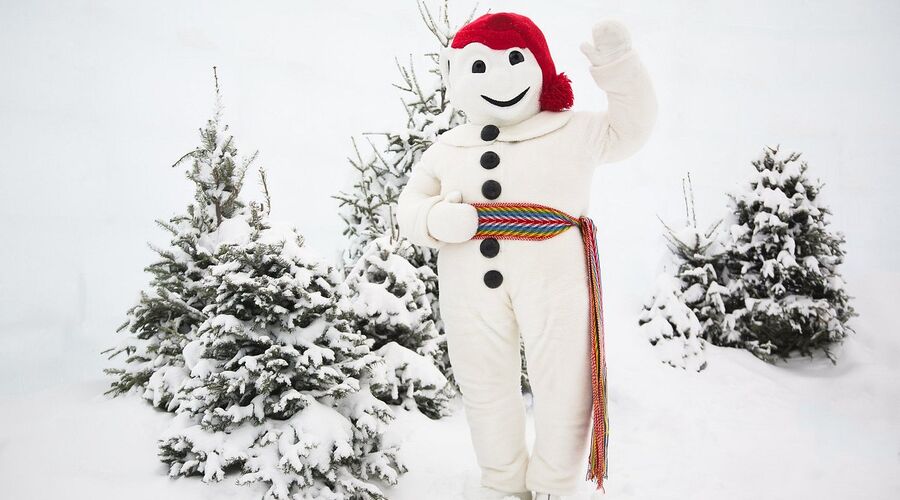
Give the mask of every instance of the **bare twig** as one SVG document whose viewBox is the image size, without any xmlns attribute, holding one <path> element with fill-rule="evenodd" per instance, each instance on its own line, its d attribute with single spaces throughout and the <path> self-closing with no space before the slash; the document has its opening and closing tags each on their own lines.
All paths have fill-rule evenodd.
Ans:
<svg viewBox="0 0 900 500">
<path fill-rule="evenodd" d="M 267 174 L 266 170 L 262 166 L 259 169 L 260 182 L 266 202 L 266 215 L 271 214 L 271 198 L 270 193 L 268 187 L 267 178 Z"/>
</svg>

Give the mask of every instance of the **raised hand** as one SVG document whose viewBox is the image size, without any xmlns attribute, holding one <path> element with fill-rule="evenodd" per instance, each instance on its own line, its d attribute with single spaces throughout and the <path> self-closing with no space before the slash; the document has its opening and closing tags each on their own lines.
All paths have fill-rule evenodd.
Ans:
<svg viewBox="0 0 900 500">
<path fill-rule="evenodd" d="M 599 22 L 593 27 L 592 34 L 593 42 L 582 42 L 580 48 L 593 66 L 603 66 L 616 60 L 631 49 L 631 38 L 628 29 L 619 21 L 608 19 Z"/>
</svg>

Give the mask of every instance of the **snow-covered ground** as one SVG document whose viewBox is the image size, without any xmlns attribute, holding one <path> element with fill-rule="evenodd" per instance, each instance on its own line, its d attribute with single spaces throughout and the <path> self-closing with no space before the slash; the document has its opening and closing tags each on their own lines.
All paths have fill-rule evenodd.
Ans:
<svg viewBox="0 0 900 500">
<path fill-rule="evenodd" d="M 606 496 L 592 493 L 588 482 L 578 500 L 606 498 L 644 500 L 792 499 L 892 499 L 900 489 L 897 410 L 900 377 L 892 364 L 900 350 L 861 337 L 847 343 L 837 368 L 826 360 L 776 368 L 759 362 L 746 352 L 716 348 L 706 350 L 710 367 L 700 375 L 678 371 L 657 364 L 639 339 L 613 342 L 610 351 L 611 459 Z M 165 465 L 156 459 L 156 440 L 170 419 L 135 397 L 111 400 L 99 395 L 106 386 L 97 378 L 8 402 L 0 416 L 0 462 L 6 498 L 75 499 L 179 499 L 258 498 L 264 489 L 233 486 L 229 481 L 208 486 L 195 479 L 168 480 Z M 403 455 L 411 470 L 387 496 L 396 500 L 461 499 L 464 490 L 478 483 L 478 475 L 462 409 L 458 405 L 454 416 L 434 422 L 418 413 L 401 412 L 392 430 L 404 440 Z"/>
<path fill-rule="evenodd" d="M 599 225 L 608 315 L 611 451 L 607 497 L 627 499 L 891 499 L 900 491 L 900 339 L 893 310 L 900 301 L 900 235 L 895 194 L 900 188 L 900 99 L 897 95 L 900 4 L 891 0 L 763 1 L 565 0 L 552 1 L 481 1 L 481 8 L 519 11 L 532 17 L 546 32 L 558 66 L 575 80 L 576 109 L 603 105 L 577 48 L 599 16 L 614 15 L 627 23 L 657 83 L 662 112 L 653 140 L 636 158 L 598 171 L 592 214 Z M 208 118 L 212 105 L 211 66 L 217 65 L 225 94 L 226 118 L 245 153 L 260 148 L 260 162 L 269 169 L 275 216 L 295 223 L 318 251 L 336 255 L 342 242 L 332 194 L 346 183 L 350 135 L 397 126 L 404 120 L 395 92 L 393 59 L 433 46 L 411 1 L 285 2 L 267 5 L 232 2 L 0 2 L 0 263 L 0 498 L 187 498 L 256 498 L 252 488 L 169 479 L 156 456 L 156 439 L 167 418 L 134 398 L 106 399 L 99 351 L 115 341 L 114 331 L 148 278 L 140 270 L 153 258 L 144 241 L 164 241 L 152 220 L 183 208 L 191 192 L 180 171 L 167 167 L 197 143 L 196 130 Z M 694 375 L 660 366 L 635 325 L 641 302 L 648 297 L 664 249 L 656 214 L 676 223 L 681 213 L 680 177 L 691 171 L 701 220 L 720 217 L 726 192 L 741 183 L 764 144 L 802 151 L 812 174 L 827 182 L 823 194 L 848 242 L 844 275 L 860 315 L 837 363 L 799 361 L 775 368 L 743 352 L 710 348 L 708 370 Z M 414 414 L 401 415 L 397 425 L 411 471 L 388 496 L 402 500 L 455 498 L 478 477 L 461 409 L 453 417 L 435 423 Z M 472 2 L 452 2 L 457 15 L 469 12 Z"/>
</svg>

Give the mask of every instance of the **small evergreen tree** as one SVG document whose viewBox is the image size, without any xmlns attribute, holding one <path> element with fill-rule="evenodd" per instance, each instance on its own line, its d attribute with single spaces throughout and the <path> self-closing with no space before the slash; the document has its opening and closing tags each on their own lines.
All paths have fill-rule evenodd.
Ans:
<svg viewBox="0 0 900 500">
<path fill-rule="evenodd" d="M 153 277 L 150 292 L 144 292 L 121 329 L 131 333 L 123 344 L 107 351 L 113 357 L 125 353 L 125 367 L 106 370 L 115 377 L 109 392 L 116 395 L 137 389 L 156 406 L 176 413 L 174 423 L 160 442 L 160 459 L 170 464 L 170 475 L 202 475 L 205 481 L 221 480 L 228 471 L 240 471 L 239 483 L 266 482 L 268 499 L 320 498 L 333 500 L 385 499 L 377 481 L 393 484 L 405 470 L 396 447 L 383 444 L 382 433 L 392 418 L 389 406 L 373 396 L 368 384 L 380 359 L 368 349 L 372 341 L 355 332 L 339 309 L 335 289 L 343 276 L 310 252 L 297 232 L 270 222 L 265 172 L 260 171 L 266 202 L 245 204 L 240 197 L 244 176 L 256 155 L 240 163 L 232 137 L 220 123 L 222 106 L 217 83 L 215 116 L 201 132 L 202 146 L 184 156 L 176 165 L 191 160 L 188 177 L 196 187 L 195 200 L 185 213 L 160 224 L 173 234 L 171 247 L 157 250 L 161 260 L 147 268 Z"/>
<path fill-rule="evenodd" d="M 705 346 L 701 324 L 693 310 L 687 305 L 683 290 L 684 283 L 676 277 L 663 273 L 657 279 L 654 293 L 640 317 L 639 322 L 651 345 L 656 347 L 655 352 L 660 361 L 670 366 L 695 371 L 702 371 L 706 366 L 704 351 Z"/>
<path fill-rule="evenodd" d="M 722 295 L 726 290 L 719 281 L 722 264 L 722 248 L 716 238 L 720 222 L 715 223 L 705 231 L 699 229 L 697 225 L 692 185 L 689 174 L 683 184 L 686 218 L 685 225 L 679 229 L 674 229 L 663 223 L 666 230 L 665 237 L 673 257 L 674 273 L 666 272 L 658 278 L 654 295 L 645 307 L 639 322 L 663 362 L 672 366 L 698 371 L 706 367 L 703 351 L 706 341 L 720 329 L 725 310 Z"/>
<path fill-rule="evenodd" d="M 201 145 L 181 158 L 174 166 L 178 166 L 187 161 L 192 162 L 186 176 L 195 184 L 194 202 L 188 205 L 185 213 L 174 216 L 169 221 L 157 220 L 158 224 L 171 234 L 170 246 L 163 248 L 152 247 L 160 259 L 145 269 L 152 275 L 149 291 L 142 291 L 138 303 L 129 310 L 127 320 L 117 331 L 128 331 L 132 335 L 119 345 L 104 352 L 113 358 L 121 354 L 125 357 L 125 366 L 104 370 L 114 377 L 109 393 L 116 395 L 127 392 L 136 387 L 143 388 L 143 396 L 161 409 L 173 409 L 178 387 L 186 376 L 182 354 L 183 347 L 197 336 L 198 328 L 209 316 L 203 311 L 214 297 L 207 296 L 199 285 L 216 261 L 209 248 L 208 238 L 221 224 L 245 207 L 239 195 L 246 171 L 256 159 L 256 153 L 243 160 L 238 160 L 238 151 L 226 125 L 221 124 L 222 105 L 218 81 L 216 77 L 216 103 L 214 115 L 200 131 Z"/>
<path fill-rule="evenodd" d="M 396 131 L 366 134 L 368 147 L 364 155 L 354 139 L 354 158 L 349 159 L 356 178 L 351 189 L 334 196 L 339 202 L 341 216 L 345 223 L 344 235 L 350 240 L 344 255 L 346 266 L 353 266 L 370 242 L 385 235 L 397 236 L 399 230 L 394 214 L 400 192 L 405 185 L 412 168 L 418 161 L 421 155 L 436 139 L 438 135 L 463 122 L 462 115 L 449 106 L 446 87 L 441 79 L 439 63 L 439 50 L 448 46 L 456 30 L 449 20 L 448 6 L 446 0 L 436 18 L 423 2 L 418 3 L 423 22 L 438 42 L 436 51 L 423 54 L 430 67 L 424 79 L 416 72 L 412 56 L 407 66 L 396 62 L 402 82 L 393 85 L 401 92 L 401 100 L 406 118 L 406 127 Z M 426 264 L 436 272 L 436 252 L 426 247 L 415 247 L 410 255 L 415 268 Z M 430 284 L 429 293 L 436 294 L 436 285 Z"/>
<path fill-rule="evenodd" d="M 372 385 L 375 396 L 391 404 L 401 404 L 407 407 L 415 406 L 432 419 L 446 415 L 449 399 L 455 392 L 439 368 L 444 361 L 445 340 L 435 326 L 430 302 L 427 296 L 427 283 L 436 281 L 436 276 L 427 265 L 415 269 L 406 257 L 414 252 L 413 246 L 405 240 L 393 240 L 384 236 L 372 241 L 348 273 L 344 285 L 344 308 L 350 312 L 350 322 L 354 329 L 373 341 L 373 350 L 382 357 L 382 362 L 375 371 L 379 374 Z"/>
<path fill-rule="evenodd" d="M 335 290 L 341 275 L 305 247 L 301 237 L 291 229 L 270 224 L 260 205 L 252 204 L 248 220 L 237 217 L 220 226 L 215 253 L 217 263 L 202 284 L 216 300 L 206 308 L 210 318 L 199 327 L 199 336 L 184 347 L 184 359 L 190 376 L 182 385 L 178 408 L 179 418 L 160 443 L 160 458 L 170 464 L 170 475 L 202 475 L 206 481 L 223 479 L 226 470 L 240 470 L 239 484 L 261 481 L 270 485 L 264 498 L 283 500 L 296 498 L 385 499 L 374 479 L 394 484 L 405 468 L 399 461 L 397 448 L 382 446 L 381 435 L 392 416 L 386 404 L 376 399 L 361 381 L 377 361 L 364 337 L 354 332 L 336 309 Z"/>
<path fill-rule="evenodd" d="M 354 170 L 355 178 L 351 189 L 334 196 L 339 202 L 341 216 L 345 223 L 344 234 L 349 241 L 344 257 L 344 265 L 349 268 L 358 261 L 372 241 L 385 236 L 395 240 L 400 232 L 394 216 L 398 197 L 414 165 L 439 134 L 463 122 L 463 116 L 449 105 L 446 88 L 441 79 L 439 63 L 439 50 L 448 46 L 456 30 L 449 18 L 448 5 L 445 0 L 436 16 L 422 1 L 418 3 L 422 20 L 437 41 L 436 51 L 424 54 L 429 67 L 424 79 L 415 70 L 412 57 L 407 65 L 397 64 L 402 82 L 394 86 L 399 89 L 406 118 L 405 127 L 396 131 L 366 134 L 367 149 L 361 151 L 357 142 L 353 140 L 354 156 L 349 161 Z M 437 251 L 426 247 L 414 246 L 406 248 L 403 257 L 416 269 L 427 267 L 437 273 Z M 429 302 L 433 322 L 439 333 L 443 335 L 443 323 L 439 315 L 437 279 L 427 279 L 425 297 Z M 440 356 L 435 356 L 438 366 L 449 380 L 454 380 L 446 349 L 442 344 Z"/>
<path fill-rule="evenodd" d="M 757 170 L 746 191 L 730 196 L 734 219 L 727 232 L 729 236 L 726 259 L 728 294 L 723 332 L 712 339 L 719 344 L 745 347 L 764 359 L 786 358 L 795 353 L 812 356 L 813 352 L 820 349 L 834 362 L 834 358 L 829 348 L 852 332 L 846 322 L 855 315 L 838 269 L 844 258 L 842 247 L 845 237 L 829 230 L 827 216 L 831 213 L 818 199 L 822 183 L 810 181 L 806 176 L 807 164 L 799 160 L 800 154 L 781 154 L 778 148 L 767 148 L 760 159 L 752 163 Z"/>
</svg>

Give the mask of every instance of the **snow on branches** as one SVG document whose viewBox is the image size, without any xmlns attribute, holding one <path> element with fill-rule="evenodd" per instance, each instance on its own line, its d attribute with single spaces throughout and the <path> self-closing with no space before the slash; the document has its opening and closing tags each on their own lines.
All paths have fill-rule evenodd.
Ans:
<svg viewBox="0 0 900 500">
<path fill-rule="evenodd" d="M 687 222 L 682 228 L 674 229 L 664 224 L 666 231 L 665 237 L 673 258 L 671 265 L 675 272 L 664 273 L 658 277 L 654 294 L 639 318 L 639 323 L 662 361 L 671 366 L 696 371 L 702 371 L 706 366 L 703 350 L 708 339 L 706 332 L 715 329 L 724 313 L 721 296 L 722 289 L 718 282 L 718 272 L 722 250 L 715 238 L 718 222 L 705 231 L 697 228 L 692 186 L 689 175 L 683 184 Z"/>
<path fill-rule="evenodd" d="M 437 42 L 434 52 L 422 54 L 429 68 L 424 75 L 415 70 L 412 55 L 408 64 L 397 63 L 401 81 L 394 86 L 399 90 L 404 111 L 405 126 L 393 131 L 365 134 L 366 145 L 361 149 L 357 141 L 353 140 L 354 154 L 349 160 L 353 170 L 353 183 L 350 188 L 333 196 L 339 201 L 340 215 L 345 222 L 344 234 L 349 241 L 344 254 L 344 267 L 351 268 L 370 251 L 374 241 L 384 238 L 395 240 L 399 238 L 399 231 L 395 215 L 397 200 L 414 164 L 441 133 L 463 122 L 463 116 L 449 105 L 446 86 L 442 83 L 439 61 L 439 50 L 448 46 L 457 27 L 451 23 L 446 0 L 436 16 L 423 2 L 419 3 L 421 17 L 426 27 L 434 36 Z M 438 336 L 443 334 L 443 324 L 439 316 L 437 278 L 437 250 L 419 246 L 401 245 L 402 254 L 395 254 L 405 260 L 416 270 L 431 269 L 433 277 L 420 274 L 425 286 L 424 298 L 429 304 L 427 310 Z M 441 343 L 439 352 L 427 353 L 448 380 L 453 381 L 452 370 L 445 347 Z M 373 329 L 363 329 L 364 335 L 371 335 L 380 349 L 384 335 L 383 327 Z M 355 297 L 352 299 L 365 301 L 367 297 Z M 426 311 L 420 303 L 417 310 Z M 423 410 L 434 416 L 434 410 Z M 407 335 L 400 330 L 397 335 Z M 414 350 L 420 348 L 406 345 Z"/>
<path fill-rule="evenodd" d="M 835 361 L 831 348 L 852 332 L 847 323 L 855 314 L 837 267 L 843 262 L 843 235 L 830 231 L 827 217 L 830 213 L 818 197 L 822 184 L 806 177 L 807 165 L 797 153 L 783 154 L 776 148 L 767 148 L 754 164 L 755 170 L 745 190 L 730 195 L 730 214 L 726 224 L 718 223 L 704 233 L 697 230 L 689 179 L 685 190 L 689 224 L 677 231 L 666 226 L 669 246 L 674 258 L 675 272 L 660 277 L 655 294 L 644 310 L 639 322 L 653 344 L 666 346 L 660 353 L 667 364 L 700 370 L 706 364 L 698 360 L 705 341 L 720 346 L 745 348 L 762 359 L 772 362 L 799 354 L 812 357 L 819 351 Z"/>
<path fill-rule="evenodd" d="M 844 235 L 830 231 L 827 217 L 831 214 L 819 197 L 822 184 L 806 177 L 807 165 L 797 153 L 783 154 L 776 148 L 767 148 L 759 159 L 753 163 L 756 170 L 745 190 L 731 195 L 732 222 L 726 229 L 727 241 L 725 282 L 731 299 L 726 302 L 728 312 L 720 340 L 723 345 L 744 346 L 765 359 L 787 358 L 794 353 L 811 356 L 819 348 L 834 361 L 829 347 L 845 338 L 851 331 L 847 323 L 854 313 L 837 267 L 843 262 Z"/>
<path fill-rule="evenodd" d="M 216 253 L 219 265 L 213 266 L 205 284 L 216 300 L 206 309 L 209 317 L 200 327 L 198 337 L 187 344 L 184 350 L 185 367 L 191 375 L 181 384 L 175 423 L 160 442 L 160 458 L 170 464 L 170 475 L 202 475 L 205 481 L 223 479 L 226 467 L 240 470 L 239 483 L 263 481 L 270 485 L 265 498 L 285 500 L 298 491 L 316 498 L 385 498 L 378 487 L 368 480 L 380 480 L 392 485 L 406 468 L 398 461 L 398 448 L 381 446 L 381 434 L 393 418 L 387 405 L 374 397 L 363 380 L 378 361 L 365 338 L 354 331 L 336 308 L 335 289 L 342 278 L 336 270 L 309 251 L 291 228 L 270 226 L 258 213 L 251 217 L 243 239 L 220 245 Z"/>
<path fill-rule="evenodd" d="M 244 176 L 256 155 L 238 163 L 233 139 L 220 123 L 221 107 L 217 85 L 216 115 L 201 132 L 201 146 L 181 159 L 193 159 L 187 177 L 195 184 L 195 198 L 184 213 L 159 224 L 172 234 L 169 247 L 156 249 L 159 260 L 147 268 L 153 279 L 119 330 L 129 334 L 122 344 L 107 351 L 112 358 L 124 354 L 123 365 L 105 370 L 114 377 L 109 393 L 116 395 L 136 390 L 156 407 L 175 413 L 173 423 L 159 442 L 160 455 L 172 476 L 200 475 L 204 481 L 219 481 L 230 472 L 238 472 L 238 483 L 265 482 L 267 499 L 319 498 L 336 499 L 385 499 L 380 484 L 394 484 L 406 468 L 400 461 L 398 446 L 386 444 L 382 438 L 393 417 L 390 406 L 373 395 L 369 381 L 385 379 L 382 357 L 370 349 L 373 342 L 355 329 L 340 305 L 337 290 L 344 278 L 340 271 L 310 250 L 294 228 L 269 220 L 269 203 L 244 202 L 240 195 Z M 260 172 L 265 194 L 265 174 Z"/>
<path fill-rule="evenodd" d="M 372 241 L 348 273 L 342 289 L 342 308 L 349 312 L 349 318 L 354 329 L 373 341 L 373 347 L 382 360 L 374 370 L 372 390 L 379 399 L 408 408 L 416 407 L 432 419 L 448 414 L 448 404 L 455 391 L 439 368 L 444 361 L 445 339 L 435 326 L 431 304 L 427 296 L 427 283 L 437 279 L 434 273 L 427 265 L 415 269 L 407 258 L 414 250 L 407 240 L 392 240 L 385 235 Z"/>
</svg>

